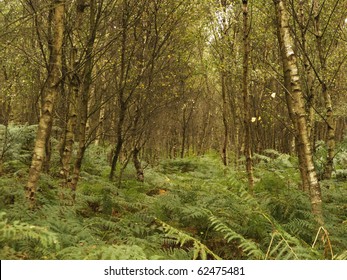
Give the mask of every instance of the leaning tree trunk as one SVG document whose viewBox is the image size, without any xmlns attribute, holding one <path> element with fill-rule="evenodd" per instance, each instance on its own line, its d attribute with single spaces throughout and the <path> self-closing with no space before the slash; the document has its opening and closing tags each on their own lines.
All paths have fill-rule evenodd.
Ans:
<svg viewBox="0 0 347 280">
<path fill-rule="evenodd" d="M 296 151 L 298 155 L 299 165 L 299 169 L 301 177 L 301 188 L 304 192 L 309 190 L 309 186 L 307 178 L 306 171 L 305 163 L 303 159 L 304 152 L 302 148 L 304 146 L 299 142 L 301 141 L 298 135 L 298 133 L 296 121 L 296 117 L 295 113 L 293 109 L 293 102 L 291 93 L 292 91 L 290 71 L 288 60 L 284 57 L 286 57 L 286 52 L 283 39 L 281 36 L 279 25 L 280 27 L 281 19 L 279 13 L 277 13 L 276 21 L 277 27 L 277 34 L 279 45 L 280 50 L 282 58 L 282 63 L 284 82 L 284 86 L 286 103 L 290 119 L 293 125 L 293 132 L 295 141 L 295 145 Z"/>
<path fill-rule="evenodd" d="M 64 23 L 65 1 L 61 0 L 52 0 L 53 12 L 52 24 L 53 32 L 53 37 L 50 56 L 48 74 L 44 90 L 45 93 L 44 98 L 44 102 L 42 110 L 42 114 L 39 121 L 34 150 L 32 161 L 29 173 L 28 181 L 26 187 L 26 194 L 31 208 L 35 208 L 36 201 L 35 197 L 36 193 L 36 187 L 42 168 L 45 156 L 46 144 L 48 140 L 52 124 L 53 115 L 52 115 L 55 98 L 59 91 L 59 84 L 61 80 L 62 48 L 64 28 Z"/>
<path fill-rule="evenodd" d="M 308 133 L 306 117 L 306 112 L 304 106 L 304 100 L 300 82 L 300 78 L 297 65 L 297 58 L 293 48 L 294 46 L 290 31 L 288 16 L 284 2 L 281 0 L 274 0 L 275 5 L 280 19 L 280 34 L 283 41 L 285 52 L 285 57 L 282 58 L 288 61 L 288 68 L 290 75 L 291 89 L 292 89 L 293 109 L 295 116 L 297 133 L 299 140 L 300 149 L 302 149 L 303 153 L 298 155 L 305 164 L 307 180 L 309 185 L 309 189 L 312 211 L 317 221 L 320 225 L 324 224 L 323 220 L 321 191 L 313 161 L 312 153 L 310 143 L 308 136 Z"/>
<path fill-rule="evenodd" d="M 251 131 L 250 100 L 250 96 L 248 88 L 249 63 L 249 36 L 248 9 L 248 0 L 243 0 L 243 45 L 244 49 L 243 58 L 243 74 L 242 85 L 244 108 L 244 128 L 245 132 L 244 136 L 244 150 L 246 161 L 246 170 L 248 177 L 249 189 L 252 194 L 254 187 L 253 165 L 252 154 Z"/>
</svg>

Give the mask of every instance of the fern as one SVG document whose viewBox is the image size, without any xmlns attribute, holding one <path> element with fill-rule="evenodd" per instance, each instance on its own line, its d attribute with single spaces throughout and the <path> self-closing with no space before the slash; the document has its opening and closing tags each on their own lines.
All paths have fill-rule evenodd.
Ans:
<svg viewBox="0 0 347 280">
<path fill-rule="evenodd" d="M 271 238 L 265 259 L 287 260 L 310 259 L 318 259 L 318 253 L 302 242 L 298 239 L 282 230 L 276 230 L 271 234 Z"/>
<path fill-rule="evenodd" d="M 78 247 L 69 247 L 64 249 L 59 252 L 58 257 L 61 259 L 78 260 L 76 259 L 93 260 L 144 260 L 148 258 L 145 253 L 141 247 L 134 245 L 135 246 L 123 245 L 90 245 L 88 246 L 82 245 Z"/>
<path fill-rule="evenodd" d="M 18 221 L 14 221 L 11 225 L 5 217 L 5 213 L 1 211 L 0 216 L 0 244 L 1 248 L 7 248 L 12 247 L 14 251 L 25 253 L 29 257 L 36 257 L 31 255 L 32 245 L 36 247 L 46 248 L 51 247 L 54 249 L 59 249 L 59 244 L 58 239 L 56 234 L 50 231 L 46 228 L 32 225 Z M 0 254 L 1 259 L 6 255 L 1 256 L 1 252 Z"/>
<path fill-rule="evenodd" d="M 238 246 L 248 255 L 246 256 L 256 259 L 264 259 L 264 254 L 257 244 L 251 240 L 249 240 L 245 238 L 240 234 L 236 232 L 229 227 L 224 223 L 220 221 L 216 216 L 210 215 L 209 219 L 215 231 L 220 232 L 225 235 L 224 236 L 224 237 L 229 244 L 231 242 L 235 240 L 240 244 Z"/>
<path fill-rule="evenodd" d="M 147 168 L 146 182 L 138 183 L 134 178 L 132 165 L 127 166 L 120 188 L 107 180 L 103 170 L 106 164 L 105 151 L 102 147 L 91 149 L 87 154 L 86 165 L 76 192 L 75 205 L 69 204 L 61 197 L 69 197 L 71 191 L 59 188 L 59 179 L 47 174 L 43 174 L 38 185 L 37 201 L 40 207 L 34 212 L 28 211 L 23 187 L 27 174 L 21 166 L 12 165 L 11 177 L 0 177 L 0 191 L 4 199 L 0 201 L 0 208 L 6 209 L 8 221 L 1 215 L 0 240 L 0 257 L 10 259 L 221 259 L 345 259 L 346 255 L 346 185 L 343 181 L 331 180 L 323 182 L 324 211 L 327 235 L 320 233 L 314 244 L 317 227 L 312 215 L 308 196 L 297 188 L 296 160 L 286 155 L 274 152 L 267 153 L 256 167 L 258 179 L 253 196 L 247 190 L 245 173 L 222 166 L 218 155 L 179 159 Z M 19 150 L 8 154 L 6 164 L 13 160 L 19 161 L 19 154 L 28 152 Z M 53 150 L 55 160 L 59 158 L 57 151 Z M 330 252 L 341 252 L 335 255 Z"/>
<path fill-rule="evenodd" d="M 334 259 L 337 260 L 347 260 L 347 250 L 345 250 L 345 251 L 339 254 L 334 256 Z"/>
<path fill-rule="evenodd" d="M 221 259 L 218 255 L 213 252 L 205 245 L 195 238 L 178 229 L 173 227 L 166 223 L 157 219 L 156 220 L 156 221 L 162 228 L 165 233 L 166 238 L 168 238 L 174 240 L 174 243 L 180 246 L 181 247 L 185 245 L 188 245 L 189 247 L 193 247 L 193 258 L 194 260 L 199 258 L 203 260 L 205 260 L 210 256 L 217 260 L 221 260 Z M 190 246 L 189 243 L 193 243 Z"/>
<path fill-rule="evenodd" d="M 157 249 L 152 251 L 151 251 L 149 259 L 154 260 L 186 260 L 193 259 L 193 256 L 192 251 L 188 251 L 182 248 L 179 248 L 169 247 L 167 248 L 162 248 L 158 250 Z"/>
</svg>

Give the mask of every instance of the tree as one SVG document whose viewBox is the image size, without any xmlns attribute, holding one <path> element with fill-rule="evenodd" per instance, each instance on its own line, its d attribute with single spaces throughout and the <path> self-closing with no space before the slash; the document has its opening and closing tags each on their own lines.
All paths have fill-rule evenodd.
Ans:
<svg viewBox="0 0 347 280">
<path fill-rule="evenodd" d="M 250 31 L 248 15 L 248 0 L 242 0 L 243 18 L 243 72 L 242 87 L 244 107 L 244 152 L 246 160 L 246 169 L 248 177 L 249 189 L 252 194 L 254 187 L 253 165 L 252 156 L 252 143 L 251 130 L 250 123 L 251 125 L 250 104 L 250 94 L 248 89 L 249 61 L 249 35 Z"/>
<path fill-rule="evenodd" d="M 36 201 L 35 197 L 36 195 L 36 185 L 40 175 L 45 157 L 46 144 L 49 139 L 51 129 L 53 121 L 52 113 L 56 95 L 59 93 L 59 86 L 61 79 L 62 50 L 64 27 L 65 1 L 61 0 L 52 0 L 51 4 L 52 14 L 52 46 L 50 46 L 49 68 L 46 82 L 44 90 L 44 102 L 40 119 L 35 143 L 34 152 L 29 174 L 26 190 L 28 201 L 31 208 L 35 207 Z"/>
<path fill-rule="evenodd" d="M 283 41 L 284 50 L 283 54 L 286 55 L 282 59 L 287 61 L 289 74 L 291 87 L 291 97 L 293 102 L 289 105 L 295 116 L 295 127 L 299 140 L 300 149 L 302 149 L 302 153 L 298 155 L 304 163 L 305 172 L 301 174 L 307 177 L 302 180 L 307 180 L 309 186 L 309 190 L 313 214 L 315 215 L 317 221 L 321 226 L 324 222 L 323 219 L 321 191 L 314 165 L 313 160 L 310 142 L 308 137 L 308 133 L 305 108 L 303 95 L 300 83 L 300 78 L 297 63 L 297 58 L 294 49 L 294 43 L 290 33 L 288 13 L 283 0 L 274 0 L 275 7 L 280 19 L 279 26 L 280 35 Z"/>
<path fill-rule="evenodd" d="M 328 84 L 326 80 L 327 70 L 327 56 L 324 51 L 322 41 L 324 34 L 321 30 L 320 23 L 320 18 L 322 7 L 319 0 L 312 1 L 313 11 L 314 32 L 316 39 L 316 43 L 320 65 L 320 74 L 316 70 L 316 75 L 318 79 L 321 86 L 321 92 L 324 99 L 326 112 L 325 119 L 327 130 L 326 145 L 327 143 L 327 154 L 325 167 L 323 175 L 324 179 L 330 179 L 332 174 L 333 168 L 333 161 L 335 154 L 335 120 L 333 114 L 333 108 L 331 96 L 329 92 Z M 336 5 L 338 2 L 336 0 Z"/>
<path fill-rule="evenodd" d="M 89 143 L 87 135 L 87 124 L 89 116 L 89 110 L 90 90 L 93 82 L 92 78 L 92 74 L 94 66 L 94 61 L 95 57 L 94 46 L 96 40 L 98 28 L 100 22 L 102 7 L 102 2 L 98 6 L 96 0 L 90 0 L 89 5 L 88 4 L 90 10 L 89 15 L 89 28 L 84 51 L 84 55 L 85 55 L 81 81 L 79 101 L 79 112 L 80 112 L 78 128 L 78 149 L 76 158 L 74 164 L 74 168 L 71 180 L 71 182 L 69 182 L 69 186 L 73 192 L 76 190 L 79 178 L 82 165 L 82 161 L 87 147 Z"/>
<path fill-rule="evenodd" d="M 81 83 L 80 71 L 79 70 L 82 66 L 78 57 L 81 47 L 78 41 L 84 39 L 81 35 L 83 23 L 83 16 L 87 5 L 84 0 L 79 0 L 76 4 L 75 10 L 76 8 L 75 16 L 76 20 L 71 27 L 71 31 L 69 35 L 71 44 L 70 49 L 65 48 L 66 52 L 68 52 L 65 56 L 65 60 L 67 60 L 66 56 L 69 56 L 69 62 L 64 61 L 70 65 L 66 65 L 67 72 L 65 77 L 68 82 L 68 87 L 67 92 L 68 92 L 66 113 L 67 115 L 65 129 L 62 135 L 60 152 L 61 162 L 61 174 L 64 178 L 64 183 L 67 187 L 70 180 L 70 170 L 71 160 L 76 132 L 78 113 L 78 101 Z"/>
<path fill-rule="evenodd" d="M 135 108 L 134 113 L 148 117 L 152 114 L 146 114 L 141 111 L 155 111 L 162 106 L 163 103 L 170 103 L 162 99 L 168 96 L 160 94 L 160 90 L 167 91 L 169 90 L 163 85 L 172 84 L 168 75 L 163 75 L 173 57 L 169 52 L 173 49 L 173 44 L 177 38 L 178 27 L 185 26 L 184 20 L 191 4 L 184 1 L 173 2 L 169 1 L 156 1 L 152 0 L 145 5 L 138 5 L 138 2 L 128 1 L 122 1 L 122 12 L 121 16 L 118 20 L 121 27 L 121 33 L 119 45 L 115 46 L 117 48 L 120 55 L 114 69 L 115 76 L 117 81 L 116 86 L 116 102 L 118 109 L 115 115 L 115 134 L 116 142 L 112 153 L 111 170 L 109 176 L 110 181 L 114 178 L 116 167 L 123 148 L 127 133 L 132 130 L 132 120 L 138 118 L 132 114 L 130 108 Z M 145 109 L 139 104 L 141 99 L 151 109 Z M 136 151 L 137 147 L 132 147 L 131 150 Z"/>
</svg>

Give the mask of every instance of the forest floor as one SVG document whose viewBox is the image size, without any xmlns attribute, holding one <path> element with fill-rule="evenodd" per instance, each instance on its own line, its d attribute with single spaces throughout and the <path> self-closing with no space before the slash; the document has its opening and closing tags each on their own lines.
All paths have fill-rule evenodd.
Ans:
<svg viewBox="0 0 347 280">
<path fill-rule="evenodd" d="M 247 181 L 241 160 L 239 170 L 223 166 L 218 154 L 211 153 L 203 156 L 166 160 L 145 167 L 145 182 L 136 182 L 134 169 L 130 163 L 120 178 L 111 183 L 108 179 L 109 166 L 106 160 L 107 151 L 100 147 L 92 147 L 87 151 L 82 175 L 76 193 L 76 200 L 73 204 L 70 191 L 61 187 L 61 180 L 52 166 L 51 175 L 42 174 L 38 190 L 38 209 L 31 211 L 26 208 L 24 189 L 28 167 L 15 162 L 4 164 L 4 172 L 0 178 L 1 199 L 0 204 L 0 259 L 7 259 L 347 259 L 347 183 L 344 178 L 321 182 L 324 204 L 325 226 L 320 228 L 315 222 L 311 213 L 308 195 L 299 190 L 299 177 L 295 158 L 272 151 L 266 155 L 258 156 L 255 169 L 256 185 L 254 194 L 250 195 L 247 190 Z"/>
</svg>

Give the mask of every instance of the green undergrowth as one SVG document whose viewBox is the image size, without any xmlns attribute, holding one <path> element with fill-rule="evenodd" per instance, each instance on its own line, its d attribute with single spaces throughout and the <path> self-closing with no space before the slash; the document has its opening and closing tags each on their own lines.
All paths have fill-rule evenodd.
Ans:
<svg viewBox="0 0 347 280">
<path fill-rule="evenodd" d="M 309 197 L 299 189 L 299 178 L 296 159 L 273 151 L 268 151 L 258 156 L 255 170 L 256 184 L 253 196 L 248 193 L 246 175 L 242 168 L 226 167 L 222 165 L 219 155 L 211 153 L 200 157 L 166 160 L 153 167 L 146 165 L 144 183 L 136 181 L 134 167 L 130 164 L 123 170 L 122 178 L 111 182 L 107 179 L 109 168 L 107 161 L 107 150 L 96 146 L 87 152 L 74 203 L 70 191 L 61 187 L 61 179 L 51 175 L 43 174 L 39 183 L 37 197 L 39 208 L 33 211 L 27 209 L 23 187 L 27 177 L 27 171 L 10 170 L 0 177 L 0 259 L 272 259 L 346 259 L 347 237 L 347 185 L 345 181 L 333 179 L 322 183 L 326 226 L 320 229 L 311 213 Z"/>
</svg>

